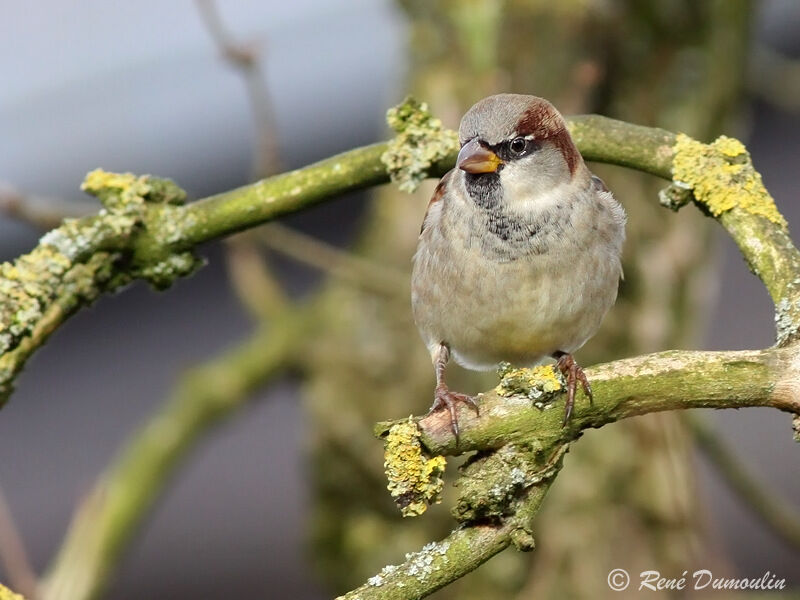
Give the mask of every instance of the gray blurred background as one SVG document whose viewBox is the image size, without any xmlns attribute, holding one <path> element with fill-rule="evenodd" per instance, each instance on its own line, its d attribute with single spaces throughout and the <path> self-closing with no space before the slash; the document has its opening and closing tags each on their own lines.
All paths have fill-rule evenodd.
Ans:
<svg viewBox="0 0 800 600">
<path fill-rule="evenodd" d="M 28 193 L 80 201 L 79 182 L 93 167 L 173 177 L 197 199 L 247 182 L 255 144 L 251 113 L 240 77 L 220 57 L 192 1 L 86 2 L 3 3 L 0 13 L 0 179 Z M 163 294 L 137 284 L 77 315 L 29 363 L 9 404 L 0 412 L 0 483 L 36 568 L 43 570 L 58 547 L 72 511 L 124 439 L 162 402 L 182 369 L 213 355 L 246 335 L 251 323 L 228 286 L 218 244 L 201 249 L 210 264 Z M 327 598 L 303 555 L 309 492 L 304 463 L 304 421 L 291 379 L 272 387 L 208 438 L 178 474 L 130 551 L 108 598 Z M 276 117 L 278 139 L 284 164 L 290 168 L 385 137 L 384 110 L 402 99 L 406 34 L 404 19 L 390 0 L 298 0 L 294 2 L 220 1 L 219 8 L 229 29 L 240 38 L 259 42 Z M 712 527 L 740 574 L 758 577 L 768 570 L 800 587 L 800 555 L 767 531 L 721 482 L 715 470 L 697 460 Z M 772 307 L 763 286 L 748 272 L 732 243 L 721 235 L 719 299 L 705 322 L 707 349 L 763 348 L 773 342 Z M 800 206 L 796 203 L 800 144 L 800 111 L 774 105 L 753 92 L 740 132 L 793 232 L 800 231 Z M 786 417 L 768 409 L 710 414 L 728 441 L 770 488 L 800 508 L 800 463 Z M 800 2 L 762 1 L 754 31 L 759 43 L 800 58 Z M 290 223 L 329 241 L 344 245 L 354 230 L 364 199 L 351 195 L 290 219 Z M 33 228 L 0 218 L 0 252 L 4 261 L 30 249 L 39 235 Z M 277 266 L 298 295 L 315 285 L 316 274 L 283 260 Z"/>
</svg>

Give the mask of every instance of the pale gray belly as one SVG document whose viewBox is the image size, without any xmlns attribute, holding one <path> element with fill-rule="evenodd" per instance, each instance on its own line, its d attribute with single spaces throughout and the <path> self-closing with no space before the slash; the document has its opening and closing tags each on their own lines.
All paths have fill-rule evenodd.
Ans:
<svg viewBox="0 0 800 600">
<path fill-rule="evenodd" d="M 509 262 L 498 262 L 486 259 L 478 249 L 456 249 L 443 239 L 435 237 L 421 246 L 415 260 L 412 289 L 412 302 L 415 319 L 425 342 L 431 351 L 442 342 L 449 344 L 456 362 L 473 369 L 491 369 L 503 360 L 518 365 L 532 365 L 556 351 L 573 352 L 596 332 L 603 317 L 616 299 L 620 271 L 618 258 L 610 252 L 592 245 L 560 252 L 555 250 Z"/>
</svg>

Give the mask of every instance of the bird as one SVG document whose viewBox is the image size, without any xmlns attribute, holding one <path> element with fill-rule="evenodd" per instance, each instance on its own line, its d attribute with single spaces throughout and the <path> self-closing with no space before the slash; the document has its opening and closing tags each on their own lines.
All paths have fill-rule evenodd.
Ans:
<svg viewBox="0 0 800 600">
<path fill-rule="evenodd" d="M 567 395 L 562 427 L 570 421 L 578 382 L 591 402 L 591 385 L 572 354 L 596 333 L 604 317 L 615 302 L 622 273 L 621 256 L 625 235 L 626 212 L 603 182 L 587 168 L 558 110 L 544 98 L 519 94 L 497 94 L 478 101 L 464 114 L 459 127 L 460 148 L 455 167 L 443 176 L 430 199 L 421 227 L 411 275 L 411 296 L 413 317 L 433 362 L 436 384 L 430 413 L 448 409 L 452 431 L 458 441 L 457 404 L 465 404 L 479 414 L 476 398 L 450 389 L 444 376 L 450 359 L 470 370 L 493 370 L 504 362 L 517 366 L 534 366 L 553 358 L 565 379 Z"/>
</svg>

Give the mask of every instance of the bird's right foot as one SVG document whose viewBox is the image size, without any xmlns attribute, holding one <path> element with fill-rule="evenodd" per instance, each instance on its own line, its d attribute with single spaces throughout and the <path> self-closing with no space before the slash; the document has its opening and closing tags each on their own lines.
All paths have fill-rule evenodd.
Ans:
<svg viewBox="0 0 800 600">
<path fill-rule="evenodd" d="M 452 391 L 443 382 L 435 387 L 434 402 L 428 414 L 445 409 L 449 410 L 451 429 L 456 439 L 458 445 L 459 431 L 458 419 L 456 407 L 459 402 L 465 404 L 475 411 L 477 417 L 480 415 L 479 408 L 475 398 L 468 395 Z"/>
<path fill-rule="evenodd" d="M 567 425 L 570 419 L 573 410 L 577 385 L 579 381 L 585 394 L 592 403 L 593 397 L 591 387 L 587 378 L 583 370 L 576 362 L 571 354 L 558 351 L 553 356 L 557 361 L 557 367 L 567 380 L 567 398 L 565 406 L 565 413 L 562 423 L 562 427 Z"/>
</svg>

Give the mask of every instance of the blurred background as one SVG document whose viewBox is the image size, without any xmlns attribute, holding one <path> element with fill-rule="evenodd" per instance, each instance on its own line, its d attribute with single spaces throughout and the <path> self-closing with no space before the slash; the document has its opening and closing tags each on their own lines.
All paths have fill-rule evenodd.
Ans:
<svg viewBox="0 0 800 600">
<path fill-rule="evenodd" d="M 94 167 L 171 177 L 197 199 L 244 184 L 253 178 L 386 138 L 385 111 L 412 91 L 452 128 L 471 103 L 497 90 L 540 94 L 567 113 L 596 112 L 711 139 L 723 132 L 743 138 L 792 231 L 800 231 L 796 167 L 800 149 L 800 4 L 792 0 L 528 1 L 328 0 L 122 3 L 90 0 L 75 2 L 3 3 L 0 25 L 0 193 L 0 252 L 6 261 L 32 248 L 48 218 L 87 210 L 78 184 Z M 291 366 L 242 393 L 241 408 L 205 423 L 176 469 L 153 496 L 154 505 L 119 548 L 122 554 L 103 598 L 326 598 L 360 584 L 371 574 L 450 530 L 446 503 L 415 521 L 401 522 L 383 488 L 381 444 L 371 438 L 372 422 L 427 410 L 434 379 L 426 352 L 411 323 L 406 278 L 430 185 L 410 197 L 391 188 L 340 198 L 285 220 L 282 227 L 200 249 L 209 265 L 161 294 L 139 282 L 72 318 L 29 363 L 0 419 L 0 486 L 36 573 L 52 566 L 75 510 L 94 487 L 96 478 L 169 398 L 187 370 L 216 359 L 274 322 L 248 305 L 245 277 L 253 271 L 298 302 L 311 302 L 318 322 Z M 540 517 L 536 551 L 526 556 L 507 551 L 436 598 L 603 598 L 609 569 L 659 570 L 667 577 L 706 567 L 721 575 L 759 577 L 769 570 L 800 591 L 800 548 L 785 530 L 767 525 L 754 509 L 727 485 L 718 464 L 695 447 L 697 422 L 675 415 L 651 415 L 590 432 L 574 447 Z M 657 206 L 656 193 L 665 184 L 623 169 L 596 167 L 630 214 L 625 284 L 603 331 L 578 355 L 583 364 L 672 347 L 720 349 L 764 348 L 774 342 L 773 311 L 767 294 L 719 228 L 691 207 L 676 215 Z M 800 464 L 787 417 L 769 409 L 697 414 L 739 458 L 768 496 L 800 513 Z M 476 392 L 495 381 L 460 372 L 462 386 Z M 385 275 L 380 286 L 370 279 L 376 268 Z M 0 565 L 0 582 L 12 576 Z"/>
</svg>

